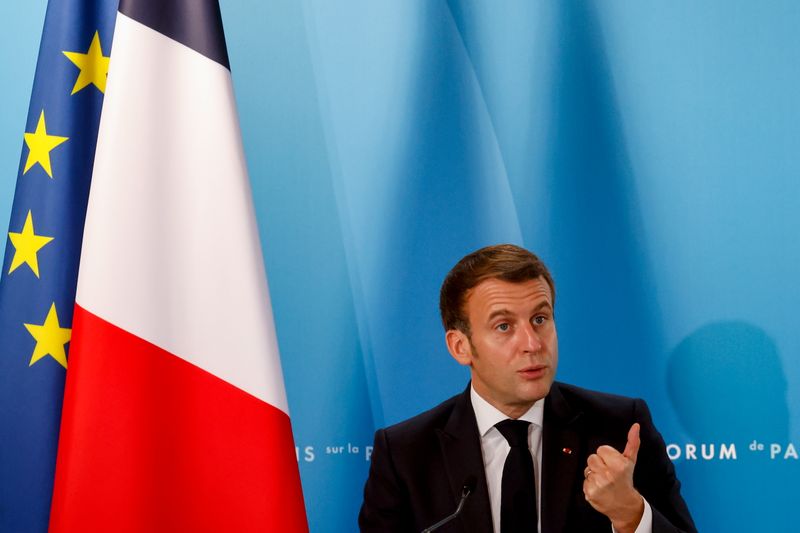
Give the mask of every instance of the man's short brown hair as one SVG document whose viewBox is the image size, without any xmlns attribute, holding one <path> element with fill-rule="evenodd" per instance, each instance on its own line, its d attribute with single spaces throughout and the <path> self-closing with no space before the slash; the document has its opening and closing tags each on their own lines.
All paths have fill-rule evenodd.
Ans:
<svg viewBox="0 0 800 533">
<path fill-rule="evenodd" d="M 543 277 L 550 288 L 553 304 L 555 306 L 555 286 L 551 275 L 544 263 L 534 254 L 518 246 L 510 244 L 500 244 L 479 249 L 462 258 L 450 271 L 445 278 L 440 291 L 440 313 L 445 330 L 456 329 L 470 335 L 470 326 L 468 318 L 463 311 L 468 292 L 484 280 L 494 278 L 514 283 L 519 283 Z"/>
</svg>

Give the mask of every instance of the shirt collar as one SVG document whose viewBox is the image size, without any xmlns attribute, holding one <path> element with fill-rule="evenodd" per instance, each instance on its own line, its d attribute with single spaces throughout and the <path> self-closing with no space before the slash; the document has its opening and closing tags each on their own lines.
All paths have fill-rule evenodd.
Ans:
<svg viewBox="0 0 800 533">
<path fill-rule="evenodd" d="M 479 395 L 471 384 L 470 389 L 470 396 L 479 432 L 482 438 L 499 422 L 510 418 L 500 411 Z M 541 427 L 543 420 L 543 414 L 544 400 L 543 398 L 535 402 L 522 416 L 517 419 L 530 422 L 535 425 Z"/>
</svg>

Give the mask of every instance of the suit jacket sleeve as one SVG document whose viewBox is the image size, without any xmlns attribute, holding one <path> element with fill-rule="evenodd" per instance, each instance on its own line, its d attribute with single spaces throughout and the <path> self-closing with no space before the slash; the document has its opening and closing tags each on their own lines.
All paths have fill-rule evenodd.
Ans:
<svg viewBox="0 0 800 533">
<path fill-rule="evenodd" d="M 406 488 L 401 483 L 394 466 L 388 440 L 384 429 L 376 431 L 368 479 L 365 486 L 363 503 L 359 515 L 359 527 L 362 532 L 406 532 L 411 531 L 413 526 L 410 521 L 412 514 Z"/>
<path fill-rule="evenodd" d="M 643 400 L 635 400 L 635 418 L 641 425 L 641 445 L 634 476 L 634 484 L 650 504 L 653 514 L 653 533 L 697 533 L 687 506 L 680 493 L 680 483 L 677 479 L 672 461 L 667 456 L 664 440 L 653 424 L 649 409 Z"/>
</svg>

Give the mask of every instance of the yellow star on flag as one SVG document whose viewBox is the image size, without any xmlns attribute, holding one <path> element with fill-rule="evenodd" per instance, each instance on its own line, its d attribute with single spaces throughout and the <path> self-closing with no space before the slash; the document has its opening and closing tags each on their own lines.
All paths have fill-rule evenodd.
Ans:
<svg viewBox="0 0 800 533">
<path fill-rule="evenodd" d="M 96 30 L 88 50 L 86 53 L 62 51 L 62 53 L 74 64 L 81 70 L 71 92 L 72 95 L 91 84 L 95 85 L 103 94 L 105 91 L 110 56 L 104 56 L 102 50 L 100 42 L 99 34 Z"/>
<path fill-rule="evenodd" d="M 38 258 L 37 254 L 40 249 L 53 240 L 53 237 L 43 236 L 35 234 L 31 211 L 29 210 L 21 232 L 9 232 L 9 237 L 13 246 L 15 247 L 15 251 L 8 274 L 10 274 L 20 266 L 26 264 L 30 267 L 34 274 L 39 278 Z"/>
<path fill-rule="evenodd" d="M 35 132 L 24 134 L 24 139 L 29 149 L 29 152 L 23 172 L 23 175 L 36 164 L 40 164 L 51 179 L 53 178 L 50 159 L 50 151 L 59 145 L 68 140 L 68 137 L 49 135 L 46 130 L 45 114 L 42 109 Z"/>
<path fill-rule="evenodd" d="M 56 311 L 55 302 L 51 306 L 43 325 L 28 324 L 24 324 L 29 333 L 35 338 L 36 344 L 29 366 L 31 366 L 45 356 L 49 355 L 53 358 L 66 369 L 67 367 L 65 344 L 69 342 L 71 337 L 71 329 L 60 327 Z"/>
</svg>

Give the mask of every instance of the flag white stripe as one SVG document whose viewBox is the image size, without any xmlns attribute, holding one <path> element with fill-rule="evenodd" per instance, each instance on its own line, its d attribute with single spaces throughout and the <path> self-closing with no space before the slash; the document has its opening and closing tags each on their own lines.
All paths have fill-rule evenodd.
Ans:
<svg viewBox="0 0 800 533">
<path fill-rule="evenodd" d="M 118 14 L 89 202 L 76 301 L 88 311 L 196 365 L 247 392 L 288 413 L 275 332 L 235 106 L 230 72 L 219 64 L 124 15 Z"/>
</svg>

